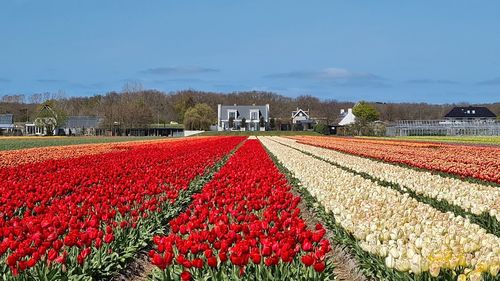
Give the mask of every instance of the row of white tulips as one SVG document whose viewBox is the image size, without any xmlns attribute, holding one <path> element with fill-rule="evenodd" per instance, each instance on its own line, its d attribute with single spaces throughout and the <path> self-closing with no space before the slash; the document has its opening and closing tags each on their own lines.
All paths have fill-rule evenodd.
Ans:
<svg viewBox="0 0 500 281">
<path fill-rule="evenodd" d="M 328 210 L 332 212 L 337 222 L 357 239 L 364 250 L 384 258 L 387 266 L 400 271 L 417 273 L 428 271 L 434 276 L 439 275 L 440 270 L 444 268 L 455 269 L 460 266 L 468 268 L 467 273 L 471 279 L 481 276 L 481 272 L 489 272 L 494 275 L 498 273 L 500 262 L 500 238 L 488 233 L 477 225 L 470 223 L 468 219 L 439 211 L 426 204 L 421 203 L 404 194 L 377 184 L 360 176 L 348 172 L 296 150 L 278 143 L 267 137 L 260 137 L 261 141 L 271 153 L 275 155 L 279 161 L 299 179 L 305 188 Z M 464 274 L 459 278 L 465 278 Z"/>
<path fill-rule="evenodd" d="M 411 190 L 420 195 L 424 195 L 439 200 L 443 200 L 448 202 L 476 215 L 480 215 L 486 213 L 500 221 L 500 189 L 497 187 L 489 186 L 467 182 L 452 178 L 442 176 L 428 172 L 420 171 L 391 164 L 384 163 L 366 158 L 345 154 L 332 150 L 298 143 L 294 140 L 280 137 L 275 137 L 273 140 L 286 144 L 324 159 L 354 170 L 358 172 L 364 172 L 376 178 L 397 184 Z"/>
</svg>

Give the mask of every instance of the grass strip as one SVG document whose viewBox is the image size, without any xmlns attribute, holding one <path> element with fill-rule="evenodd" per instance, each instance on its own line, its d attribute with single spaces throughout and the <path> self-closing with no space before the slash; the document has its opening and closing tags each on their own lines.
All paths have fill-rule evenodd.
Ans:
<svg viewBox="0 0 500 281">
<path fill-rule="evenodd" d="M 161 139 L 161 137 L 25 137 L 21 138 L 11 137 L 6 137 L 4 138 L 0 138 L 0 151 L 5 150 L 14 150 L 30 148 L 44 147 L 61 146 L 72 145 L 102 143 L 114 143 L 134 141 L 152 140 L 157 139 Z"/>
</svg>

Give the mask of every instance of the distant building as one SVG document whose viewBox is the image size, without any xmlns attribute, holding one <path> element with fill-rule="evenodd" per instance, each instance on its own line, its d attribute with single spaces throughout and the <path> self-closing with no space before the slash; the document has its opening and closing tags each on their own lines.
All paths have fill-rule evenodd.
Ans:
<svg viewBox="0 0 500 281">
<path fill-rule="evenodd" d="M 94 116 L 70 116 L 63 126 L 59 129 L 63 129 L 65 135 L 96 135 L 98 131 L 103 120 L 102 118 Z"/>
<path fill-rule="evenodd" d="M 496 119 L 496 115 L 485 107 L 480 107 L 468 106 L 466 107 L 455 107 L 444 116 L 444 120 L 399 120 L 387 127 L 386 134 L 389 136 L 500 136 L 500 123 Z"/>
<path fill-rule="evenodd" d="M 459 122 L 466 121 L 495 122 L 497 116 L 491 111 L 485 107 L 477 107 L 469 106 L 467 107 L 454 107 L 450 112 L 445 115 L 445 120 L 448 121 Z"/>
<path fill-rule="evenodd" d="M 57 121 L 58 117 L 56 112 L 48 105 L 44 105 L 40 110 L 37 115 L 33 123 L 29 123 L 25 124 L 25 135 L 38 135 L 42 136 L 49 135 L 57 135 Z"/>
<path fill-rule="evenodd" d="M 316 122 L 315 120 L 311 118 L 309 114 L 309 110 L 304 110 L 297 107 L 296 111 L 292 111 L 292 124 L 296 126 L 302 127 L 303 130 L 307 130 L 312 129 Z"/>
<path fill-rule="evenodd" d="M 352 108 L 348 108 L 347 112 L 343 109 L 340 110 L 340 112 L 339 116 L 337 120 L 338 121 L 337 124 L 341 126 L 344 126 L 349 125 L 355 123 L 355 116 L 352 112 Z"/>
<path fill-rule="evenodd" d="M 15 128 L 13 120 L 13 114 L 0 114 L 0 133 L 11 133 L 14 129 Z"/>
<path fill-rule="evenodd" d="M 336 120 L 332 123 L 330 127 L 331 129 L 331 134 L 338 134 L 340 129 L 348 125 L 354 124 L 355 122 L 356 117 L 355 116 L 352 112 L 352 108 L 348 108 L 347 111 L 343 109 L 340 110 L 340 113 Z"/>
<path fill-rule="evenodd" d="M 269 120 L 269 104 L 263 105 L 224 105 L 218 104 L 218 108 L 217 115 L 218 113 L 217 129 L 218 131 L 235 130 L 246 130 L 255 131 L 259 130 L 264 131 L 268 128 Z M 245 124 L 243 126 L 243 119 L 245 120 Z"/>
</svg>

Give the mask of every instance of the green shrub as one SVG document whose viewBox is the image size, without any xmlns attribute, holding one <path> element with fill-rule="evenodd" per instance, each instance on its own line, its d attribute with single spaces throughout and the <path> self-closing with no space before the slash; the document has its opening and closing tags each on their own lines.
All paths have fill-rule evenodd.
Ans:
<svg viewBox="0 0 500 281">
<path fill-rule="evenodd" d="M 314 125 L 314 131 L 321 134 L 325 135 L 329 135 L 330 133 L 330 129 L 328 125 L 321 123 Z"/>
</svg>

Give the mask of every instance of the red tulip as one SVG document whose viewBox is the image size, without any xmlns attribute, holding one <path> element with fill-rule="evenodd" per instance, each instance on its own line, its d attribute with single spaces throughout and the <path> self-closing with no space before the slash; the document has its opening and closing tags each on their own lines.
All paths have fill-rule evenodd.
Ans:
<svg viewBox="0 0 500 281">
<path fill-rule="evenodd" d="M 158 254 L 154 254 L 152 258 L 152 263 L 157 266 L 161 269 L 164 270 L 166 268 L 166 264 L 165 261 L 162 256 Z"/>
<path fill-rule="evenodd" d="M 307 240 L 303 242 L 301 248 L 304 251 L 309 252 L 313 250 L 313 246 L 311 242 Z"/>
<path fill-rule="evenodd" d="M 48 252 L 47 257 L 49 261 L 52 261 L 57 257 L 58 253 L 56 250 L 52 249 Z"/>
<path fill-rule="evenodd" d="M 192 266 L 199 269 L 203 267 L 203 261 L 199 258 L 195 258 L 192 262 Z"/>
<path fill-rule="evenodd" d="M 207 258 L 207 263 L 210 267 L 214 268 L 217 267 L 217 259 L 213 256 L 209 256 L 211 257 Z"/>
<path fill-rule="evenodd" d="M 18 258 L 16 254 L 12 254 L 7 257 L 7 265 L 9 265 L 11 267 L 17 266 L 16 265 Z"/>
<path fill-rule="evenodd" d="M 320 261 L 320 262 L 315 263 L 313 267 L 316 272 L 323 272 L 325 269 L 326 265 L 324 261 Z"/>
<path fill-rule="evenodd" d="M 219 254 L 219 258 L 222 263 L 223 263 L 227 261 L 227 254 L 223 252 L 220 252 Z"/>
<path fill-rule="evenodd" d="M 253 252 L 250 256 L 253 263 L 256 264 L 260 264 L 261 260 L 261 257 L 259 253 L 257 252 Z"/>
<path fill-rule="evenodd" d="M 107 234 L 106 234 L 104 238 L 104 242 L 108 244 L 112 242 L 113 240 L 114 242 L 114 235 L 111 233 Z"/>
<path fill-rule="evenodd" d="M 313 265 L 314 261 L 314 258 L 310 255 L 304 255 L 301 259 L 302 263 L 307 266 L 309 266 Z"/>
<path fill-rule="evenodd" d="M 182 278 L 180 279 L 186 281 L 191 280 L 191 273 L 187 271 L 183 271 L 180 276 Z"/>
</svg>

